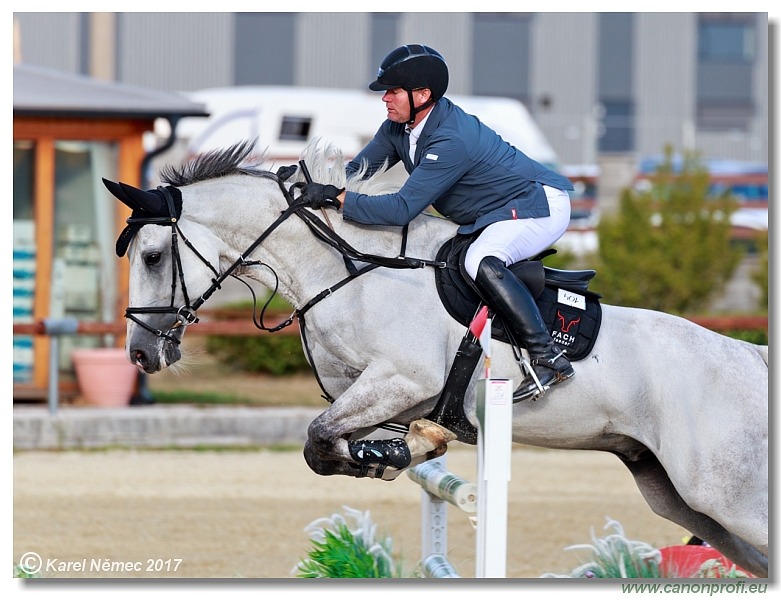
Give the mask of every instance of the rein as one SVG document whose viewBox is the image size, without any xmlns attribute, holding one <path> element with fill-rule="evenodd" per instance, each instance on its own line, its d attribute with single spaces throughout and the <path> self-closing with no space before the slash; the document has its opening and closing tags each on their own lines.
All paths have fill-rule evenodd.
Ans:
<svg viewBox="0 0 781 600">
<path fill-rule="evenodd" d="M 300 217 L 316 237 L 330 246 L 342 255 L 349 275 L 332 286 L 323 290 L 277 326 L 268 329 L 263 323 L 263 316 L 269 303 L 277 291 L 276 287 L 261 311 L 259 323 L 253 310 L 253 324 L 259 329 L 274 333 L 292 324 L 296 317 L 302 321 L 305 313 L 318 303 L 354 279 L 378 267 L 405 269 L 422 268 L 428 266 L 445 269 L 448 263 L 404 256 L 407 240 L 408 226 L 403 227 L 401 252 L 396 258 L 363 253 L 353 247 L 313 213 L 304 209 L 309 207 L 305 201 L 295 200 L 278 177 L 277 182 L 289 206 L 222 274 L 210 264 L 187 238 L 179 227 L 173 199 L 169 190 L 161 186 L 156 189 L 164 195 L 169 212 L 168 217 L 130 217 L 126 223 L 139 225 L 154 224 L 171 226 L 172 271 L 171 300 L 168 307 L 127 307 L 125 316 L 153 334 L 180 345 L 180 341 L 172 333 L 181 327 L 199 322 L 197 311 L 221 286 L 228 277 L 233 277 L 246 284 L 243 280 L 234 274 L 239 267 L 259 265 L 269 267 L 258 261 L 251 261 L 246 258 L 260 246 L 278 226 L 293 214 Z M 179 238 L 215 275 L 209 288 L 191 304 L 187 291 L 178 243 Z M 169 314 L 176 314 L 177 320 L 167 331 L 153 328 L 134 315 L 141 314 Z M 177 308 L 175 302 L 177 280 L 181 283 L 184 305 Z M 366 263 L 362 268 L 355 267 L 354 261 Z M 294 184 L 291 189 L 298 189 L 302 184 Z M 304 342 L 304 347 L 309 355 L 308 347 Z M 308 175 L 304 164 L 302 170 Z M 255 301 L 254 291 L 250 288 Z M 276 273 L 271 269 L 277 281 Z"/>
</svg>

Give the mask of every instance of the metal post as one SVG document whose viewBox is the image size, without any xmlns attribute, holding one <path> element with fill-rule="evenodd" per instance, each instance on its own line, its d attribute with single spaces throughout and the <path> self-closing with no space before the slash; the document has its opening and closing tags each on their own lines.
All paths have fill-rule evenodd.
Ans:
<svg viewBox="0 0 781 600">
<path fill-rule="evenodd" d="M 57 413 L 59 401 L 59 336 L 76 334 L 78 331 L 78 320 L 71 318 L 62 318 L 58 319 L 50 318 L 45 318 L 43 322 L 44 333 L 50 337 L 49 353 L 48 402 L 49 410 L 52 415 Z"/>
<path fill-rule="evenodd" d="M 59 401 L 59 338 L 51 335 L 49 347 L 49 366 L 48 389 L 48 403 L 49 411 L 53 416 L 57 413 Z"/>
</svg>

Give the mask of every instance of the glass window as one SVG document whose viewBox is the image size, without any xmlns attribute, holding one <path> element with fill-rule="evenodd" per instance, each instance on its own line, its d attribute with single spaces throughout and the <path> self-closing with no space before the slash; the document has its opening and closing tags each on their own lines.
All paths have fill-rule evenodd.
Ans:
<svg viewBox="0 0 781 600">
<path fill-rule="evenodd" d="M 522 13 L 475 13 L 473 22 L 474 54 L 472 74 L 472 87 L 479 95 L 498 96 L 505 96 L 517 99 L 530 106 L 530 67 L 531 15 Z"/>
<path fill-rule="evenodd" d="M 114 144 L 98 142 L 61 141 L 55 143 L 55 235 L 52 274 L 50 314 L 54 317 L 71 317 L 85 321 L 113 321 L 115 316 L 117 293 L 115 242 L 115 202 L 102 184 L 101 177 L 112 178 L 117 162 L 117 150 Z M 82 337 L 73 339 L 65 337 L 62 346 L 62 356 L 69 356 L 71 348 L 68 344 L 94 343 L 98 341 Z"/>
<path fill-rule="evenodd" d="M 604 113 L 601 124 L 599 143 L 599 152 L 625 152 L 634 150 L 634 106 L 630 100 L 615 100 L 611 101 L 603 100 L 601 103 Z"/>
<path fill-rule="evenodd" d="M 753 96 L 754 68 L 757 48 L 756 33 L 756 15 L 726 13 L 722 14 L 704 13 L 699 16 L 698 29 L 697 100 L 697 123 L 700 128 L 712 131 L 747 130 L 755 112 Z"/>
<path fill-rule="evenodd" d="M 13 154 L 13 323 L 28 323 L 33 321 L 33 306 L 35 290 L 36 262 L 37 259 L 33 213 L 33 185 L 34 143 L 26 141 L 14 141 Z M 33 362 L 33 336 L 13 336 L 13 383 L 31 383 Z"/>
<path fill-rule="evenodd" d="M 754 25 L 753 21 L 740 16 L 732 17 L 733 16 L 713 17 L 703 16 L 700 21 L 698 35 L 698 52 L 700 61 L 737 62 L 750 63 L 754 60 L 756 49 Z"/>
<path fill-rule="evenodd" d="M 234 56 L 234 84 L 239 85 L 294 85 L 295 67 L 295 31 L 296 13 L 242 12 L 235 14 Z"/>
<path fill-rule="evenodd" d="M 372 80 L 376 78 L 378 68 L 387 54 L 399 45 L 398 38 L 398 33 L 400 16 L 399 13 L 372 13 L 371 22 L 371 40 L 369 73 L 367 73 L 367 80 Z"/>
<path fill-rule="evenodd" d="M 598 89 L 602 118 L 599 124 L 600 131 L 598 146 L 599 152 L 629 152 L 634 150 L 634 123 L 635 119 L 633 98 L 634 24 L 635 15 L 631 13 L 605 13 L 598 16 L 599 27 L 598 56 L 599 62 Z"/>
<path fill-rule="evenodd" d="M 307 141 L 309 137 L 309 133 L 311 126 L 312 119 L 307 117 L 283 116 L 279 137 L 280 140 L 295 141 Z"/>
</svg>

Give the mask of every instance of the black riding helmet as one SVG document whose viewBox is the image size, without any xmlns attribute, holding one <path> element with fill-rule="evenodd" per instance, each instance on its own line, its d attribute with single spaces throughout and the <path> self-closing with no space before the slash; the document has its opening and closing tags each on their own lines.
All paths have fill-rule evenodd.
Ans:
<svg viewBox="0 0 781 600">
<path fill-rule="evenodd" d="M 429 46 L 414 44 L 400 46 L 388 54 L 382 62 L 378 71 L 376 80 L 369 85 L 370 90 L 379 91 L 398 88 L 405 89 L 408 93 L 411 108 L 410 123 L 414 122 L 415 114 L 429 106 L 443 96 L 447 88 L 449 80 L 448 68 L 441 54 Z M 431 92 L 431 99 L 420 107 L 413 108 L 412 90 L 428 87 Z"/>
</svg>

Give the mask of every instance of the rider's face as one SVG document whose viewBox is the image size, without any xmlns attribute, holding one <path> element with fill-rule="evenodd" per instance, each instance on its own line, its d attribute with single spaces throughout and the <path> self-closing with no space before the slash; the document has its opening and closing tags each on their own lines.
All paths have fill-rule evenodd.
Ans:
<svg viewBox="0 0 781 600">
<path fill-rule="evenodd" d="M 408 123 L 410 116 L 410 109 L 407 91 L 402 88 L 395 88 L 386 91 L 381 99 L 386 103 L 387 118 L 392 121 L 398 123 Z"/>
<path fill-rule="evenodd" d="M 392 121 L 398 123 L 408 123 L 411 115 L 409 100 L 409 95 L 405 89 L 401 88 L 394 88 L 385 92 L 382 98 L 386 105 L 387 114 L 387 118 Z M 431 92 L 426 88 L 412 90 L 413 101 L 417 108 L 429 100 Z M 422 118 L 423 114 L 417 113 L 416 120 Z"/>
</svg>

